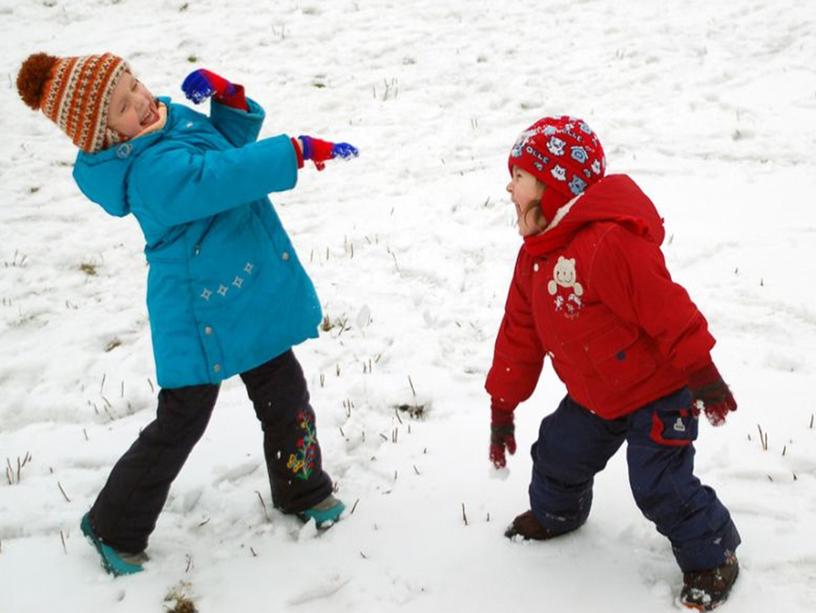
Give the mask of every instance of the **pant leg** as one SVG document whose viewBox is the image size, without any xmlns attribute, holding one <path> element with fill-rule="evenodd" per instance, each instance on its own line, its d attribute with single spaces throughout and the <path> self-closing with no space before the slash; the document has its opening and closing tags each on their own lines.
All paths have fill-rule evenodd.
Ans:
<svg viewBox="0 0 816 613">
<path fill-rule="evenodd" d="M 740 544 L 740 537 L 728 511 L 717 497 L 713 489 L 700 483 L 693 473 L 695 452 L 693 442 L 697 438 L 698 419 L 690 410 L 692 398 L 688 390 L 684 389 L 646 406 L 629 416 L 630 425 L 627 454 L 631 488 L 638 506 L 646 517 L 655 523 L 658 531 L 670 540 L 677 562 L 683 571 L 711 569 L 724 564 L 726 556 Z"/>
<path fill-rule="evenodd" d="M 166 501 L 171 483 L 179 473 L 190 452 L 205 430 L 217 398 L 219 387 L 215 385 L 202 385 L 159 390 L 157 418 L 143 429 L 134 443 L 116 464 L 90 511 L 90 517 L 96 533 L 104 541 L 120 551 L 139 552 L 146 548 L 149 536 L 155 528 L 157 518 Z"/>
<path fill-rule="evenodd" d="M 317 439 L 315 414 L 309 403 L 309 395 L 303 372 L 293 352 L 289 351 L 256 368 L 241 374 L 263 430 L 263 445 L 274 505 L 287 513 L 297 513 L 313 506 L 327 497 L 332 491 L 332 480 L 322 468 L 321 450 Z"/>
<path fill-rule="evenodd" d="M 608 460 L 620 447 L 626 437 L 626 420 L 603 420 L 566 396 L 562 401 L 556 411 L 542 420 L 537 442 L 532 446 L 533 472 L 529 492 L 532 512 L 543 526 L 556 532 L 565 532 L 576 529 L 586 521 L 591 507 L 594 475 L 605 467 Z"/>
</svg>

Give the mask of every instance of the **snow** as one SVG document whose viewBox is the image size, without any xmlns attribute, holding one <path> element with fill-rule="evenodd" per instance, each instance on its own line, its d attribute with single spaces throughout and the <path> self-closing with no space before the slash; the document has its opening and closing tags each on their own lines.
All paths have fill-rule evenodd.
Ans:
<svg viewBox="0 0 816 613">
<path fill-rule="evenodd" d="M 202 611 L 482 611 L 515 610 L 661 612 L 675 610 L 681 579 L 667 543 L 641 515 L 630 495 L 623 452 L 596 478 L 594 512 L 582 530 L 550 543 L 516 544 L 503 538 L 503 528 L 528 505 L 529 453 L 540 419 L 555 407 L 564 390 L 547 364 L 535 396 L 517 410 L 518 454 L 497 474 L 487 460 L 488 400 L 482 388 L 519 241 L 505 187 L 507 153 L 521 130 L 543 115 L 567 113 L 585 118 L 605 143 L 610 172 L 629 172 L 666 217 L 668 266 L 707 316 L 718 343 L 713 356 L 740 403 L 724 428 L 701 427 L 696 472 L 727 504 L 743 537 L 740 578 L 725 611 L 813 611 L 816 600 L 816 430 L 814 415 L 816 180 L 816 5 L 808 0 L 508 2 L 479 0 L 218 2 L 209 0 L 0 0 L 3 139 L 0 154 L 0 456 L 12 472 L 0 476 L 0 612 L 161 611 L 166 595 L 185 591 Z M 22 59 L 38 49 L 67 56 L 112 50 L 124 56 L 152 91 L 180 99 L 179 84 L 190 69 L 203 65 L 241 83 L 269 112 L 262 135 L 305 133 L 356 144 L 362 157 L 302 172 L 298 188 L 273 198 L 335 327 L 295 350 L 307 373 L 327 467 L 352 512 L 325 534 L 271 509 L 258 424 L 238 378 L 224 384 L 212 422 L 175 484 L 151 541 L 146 572 L 117 580 L 106 575 L 77 527 L 114 463 L 154 414 L 155 384 L 144 298 L 145 264 L 136 221 L 111 218 L 81 195 L 70 176 L 75 149 L 52 124 L 20 103 L 13 82 Z M 416 418 L 396 407 L 424 408 Z"/>
</svg>

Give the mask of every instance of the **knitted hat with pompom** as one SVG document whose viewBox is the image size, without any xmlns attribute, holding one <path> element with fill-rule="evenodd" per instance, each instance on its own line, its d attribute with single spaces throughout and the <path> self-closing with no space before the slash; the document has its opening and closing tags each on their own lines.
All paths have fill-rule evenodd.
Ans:
<svg viewBox="0 0 816 613">
<path fill-rule="evenodd" d="M 43 53 L 29 55 L 22 65 L 17 78 L 17 89 L 24 102 L 34 110 L 40 110 L 71 138 L 72 142 L 83 151 L 94 153 L 101 150 L 119 140 L 116 132 L 107 128 L 108 111 L 113 91 L 122 74 L 131 70 L 121 57 L 108 53 L 87 56 L 59 58 Z"/>
<path fill-rule="evenodd" d="M 603 148 L 596 135 L 583 120 L 568 116 L 542 118 L 521 133 L 511 151 L 508 161 L 509 172 L 516 166 L 530 173 L 547 186 L 541 201 L 542 212 L 546 221 L 552 221 L 558 209 L 604 176 L 606 164 Z"/>
</svg>

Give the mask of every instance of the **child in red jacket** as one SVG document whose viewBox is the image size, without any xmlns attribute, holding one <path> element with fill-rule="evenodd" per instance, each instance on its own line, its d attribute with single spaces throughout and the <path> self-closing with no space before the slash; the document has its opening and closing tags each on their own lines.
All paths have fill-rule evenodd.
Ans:
<svg viewBox="0 0 816 613">
<path fill-rule="evenodd" d="M 491 398 L 491 460 L 498 468 L 506 465 L 505 451 L 515 453 L 513 410 L 533 393 L 546 354 L 568 391 L 556 411 L 542 420 L 537 442 L 532 446 L 533 470 L 530 492 L 531 509 L 515 518 L 505 535 L 543 541 L 577 529 L 586 521 L 591 507 L 593 477 L 626 440 L 630 483 L 638 507 L 669 540 L 685 578 L 680 601 L 691 608 L 710 610 L 726 599 L 740 568 L 734 553 L 741 540 L 728 512 L 711 488 L 703 485 L 693 474 L 694 447 L 701 408 L 714 425 L 723 424 L 727 413 L 737 408 L 733 397 L 709 355 L 714 343 L 705 319 L 683 288 L 671 280 L 660 248 L 664 235 L 662 221 L 651 201 L 627 175 L 605 176 L 605 155 L 597 137 L 583 120 L 566 116 L 543 118 L 521 134 L 510 154 L 508 191 L 516 208 L 519 231 L 525 241 L 518 256 L 486 386 Z"/>
</svg>

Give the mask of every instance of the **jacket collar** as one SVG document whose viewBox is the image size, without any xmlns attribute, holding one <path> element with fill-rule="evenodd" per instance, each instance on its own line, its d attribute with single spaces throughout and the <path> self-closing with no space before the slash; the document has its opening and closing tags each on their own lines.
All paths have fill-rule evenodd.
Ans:
<svg viewBox="0 0 816 613">
<path fill-rule="evenodd" d="M 177 119 L 169 98 L 158 98 L 167 109 L 166 120 L 161 128 L 155 130 L 95 153 L 79 151 L 74 165 L 73 176 L 80 189 L 89 199 L 98 204 L 113 216 L 124 216 L 131 212 L 126 193 L 127 185 L 127 178 L 132 162 L 139 154 L 165 136 Z"/>
<path fill-rule="evenodd" d="M 662 243 L 665 233 L 662 220 L 652 202 L 630 177 L 621 174 L 608 176 L 594 184 L 583 193 L 568 202 L 558 210 L 553 220 L 543 232 L 524 238 L 524 249 L 533 256 L 543 256 L 563 248 L 574 238 L 576 234 L 591 224 L 605 222 L 618 224 L 630 231 L 658 245 Z"/>
</svg>

